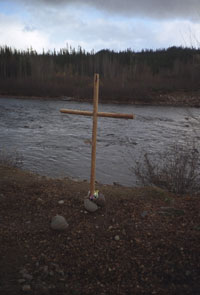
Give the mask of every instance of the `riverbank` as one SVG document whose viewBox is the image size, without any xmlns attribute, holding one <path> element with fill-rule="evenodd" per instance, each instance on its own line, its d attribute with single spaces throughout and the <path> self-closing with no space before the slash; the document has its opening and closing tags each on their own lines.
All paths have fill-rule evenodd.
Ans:
<svg viewBox="0 0 200 295">
<path fill-rule="evenodd" d="M 83 205 L 83 200 L 89 189 L 89 183 L 81 181 L 77 182 L 67 179 L 50 179 L 10 167 L 0 166 L 0 219 L 1 223 L 0 232 L 0 251 L 1 255 L 0 266 L 0 293 L 17 295 L 25 293 L 32 294 L 163 294 L 186 294 L 197 295 L 200 291 L 199 281 L 200 253 L 199 245 L 200 233 L 200 217 L 199 213 L 200 197 L 187 195 L 183 197 L 173 195 L 157 188 L 128 188 L 120 186 L 97 185 L 97 188 L 106 196 L 106 207 L 92 214 L 85 211 Z M 70 225 L 64 232 L 54 232 L 50 227 L 51 218 L 57 214 L 64 216 Z"/>
<path fill-rule="evenodd" d="M 154 106 L 158 105 L 165 106 L 177 106 L 200 107 L 200 90 L 195 91 L 189 91 L 187 92 L 183 91 L 169 92 L 170 93 L 154 92 L 150 93 L 142 98 L 138 99 L 137 97 L 130 99 L 113 100 L 113 99 L 106 98 L 102 99 L 100 96 L 99 102 L 106 104 L 109 103 L 120 104 L 143 105 L 150 105 Z M 0 94 L 0 98 L 12 98 L 29 99 L 56 100 L 84 102 L 92 102 L 92 100 L 85 98 L 81 98 L 61 96 L 56 97 L 44 96 L 34 96 L 14 95 Z"/>
</svg>

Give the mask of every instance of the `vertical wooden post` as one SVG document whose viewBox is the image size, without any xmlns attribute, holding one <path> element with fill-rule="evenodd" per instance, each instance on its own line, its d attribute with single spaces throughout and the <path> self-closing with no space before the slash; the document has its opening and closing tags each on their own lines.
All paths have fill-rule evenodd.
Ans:
<svg viewBox="0 0 200 295">
<path fill-rule="evenodd" d="M 94 195 L 95 189 L 96 168 L 96 147 L 97 129 L 97 119 L 98 107 L 99 89 L 99 74 L 95 74 L 94 77 L 94 87 L 93 106 L 93 121 L 92 140 L 92 149 L 91 164 L 91 168 L 90 187 L 90 196 Z"/>
</svg>

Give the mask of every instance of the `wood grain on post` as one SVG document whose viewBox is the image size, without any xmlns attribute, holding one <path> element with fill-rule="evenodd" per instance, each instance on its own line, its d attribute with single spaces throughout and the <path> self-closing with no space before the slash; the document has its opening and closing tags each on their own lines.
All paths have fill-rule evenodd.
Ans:
<svg viewBox="0 0 200 295">
<path fill-rule="evenodd" d="M 95 190 L 95 186 L 96 168 L 96 146 L 97 128 L 97 119 L 98 107 L 99 89 L 99 74 L 95 74 L 94 77 L 94 84 L 93 111 L 93 121 L 92 140 L 92 149 L 91 164 L 91 168 L 90 187 L 90 194 L 91 196 L 94 195 Z"/>
<path fill-rule="evenodd" d="M 98 117 L 106 117 L 117 118 L 130 119 L 134 119 L 134 115 L 132 114 L 112 113 L 102 112 L 98 112 L 98 108 L 99 88 L 99 74 L 95 74 L 94 77 L 94 84 L 93 105 L 93 112 L 89 111 L 76 110 L 68 109 L 61 109 L 60 112 L 62 113 L 80 115 L 89 116 L 93 116 L 93 121 L 92 140 L 92 144 L 91 165 L 90 186 L 90 196 L 93 196 L 95 191 L 95 187 L 96 167 L 96 148 L 97 128 L 97 121 Z"/>
<path fill-rule="evenodd" d="M 132 114 L 115 113 L 107 112 L 98 112 L 97 115 L 99 117 L 104 117 L 119 118 L 130 119 L 134 119 L 134 115 Z M 76 110 L 68 109 L 61 109 L 60 111 L 61 113 L 72 114 L 87 116 L 93 116 L 93 112 L 89 111 Z"/>
</svg>

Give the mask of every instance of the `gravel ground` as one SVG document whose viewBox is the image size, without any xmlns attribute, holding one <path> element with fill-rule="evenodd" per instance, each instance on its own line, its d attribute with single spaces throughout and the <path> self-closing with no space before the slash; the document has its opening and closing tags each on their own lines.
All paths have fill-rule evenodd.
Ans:
<svg viewBox="0 0 200 295">
<path fill-rule="evenodd" d="M 9 167 L 0 167 L 0 294 L 38 294 L 146 294 L 179 294 L 183 295 L 187 294 L 196 295 L 200 293 L 200 196 L 176 196 L 156 188 L 127 188 L 119 186 L 96 185 L 106 198 L 106 206 L 93 213 L 86 212 L 83 202 L 89 190 L 88 182 L 77 182 L 67 179 L 50 179 Z M 68 225 L 63 231 L 51 230 L 51 218 L 58 214 L 66 218 Z"/>
</svg>

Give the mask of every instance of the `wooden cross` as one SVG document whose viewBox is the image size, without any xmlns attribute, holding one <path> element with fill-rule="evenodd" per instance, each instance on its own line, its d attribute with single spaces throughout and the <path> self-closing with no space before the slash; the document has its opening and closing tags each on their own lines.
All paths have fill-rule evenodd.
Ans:
<svg viewBox="0 0 200 295">
<path fill-rule="evenodd" d="M 133 114 L 129 114 L 113 113 L 98 112 L 98 108 L 99 88 L 99 74 L 95 74 L 94 77 L 94 85 L 93 106 L 93 112 L 89 111 L 85 111 L 68 109 L 61 109 L 60 112 L 63 113 L 81 115 L 89 116 L 93 116 L 93 120 L 92 141 L 92 146 L 91 163 L 91 167 L 90 186 L 90 196 L 93 196 L 95 191 L 95 186 L 96 166 L 96 148 L 97 128 L 97 117 L 107 117 L 116 118 L 131 119 L 135 118 Z"/>
</svg>

